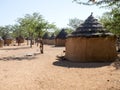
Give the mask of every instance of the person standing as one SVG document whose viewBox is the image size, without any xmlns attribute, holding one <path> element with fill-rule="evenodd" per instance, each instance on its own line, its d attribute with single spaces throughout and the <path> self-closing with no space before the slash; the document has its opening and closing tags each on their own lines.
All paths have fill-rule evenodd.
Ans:
<svg viewBox="0 0 120 90">
<path fill-rule="evenodd" d="M 43 55 L 43 40 L 41 38 L 39 41 L 40 45 L 39 49 L 40 48 L 41 55 L 42 53 Z"/>
</svg>

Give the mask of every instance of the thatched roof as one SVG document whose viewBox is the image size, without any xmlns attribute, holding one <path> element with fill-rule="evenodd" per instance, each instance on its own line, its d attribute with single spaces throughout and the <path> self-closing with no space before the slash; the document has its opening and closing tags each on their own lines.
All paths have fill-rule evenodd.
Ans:
<svg viewBox="0 0 120 90">
<path fill-rule="evenodd" d="M 49 39 L 49 35 L 47 31 L 43 36 L 42 38 L 45 39 Z"/>
<path fill-rule="evenodd" d="M 57 38 L 62 39 L 66 39 L 67 33 L 66 31 L 65 33 L 65 29 L 62 29 L 56 37 L 57 40 Z"/>
<path fill-rule="evenodd" d="M 98 22 L 98 20 L 94 18 L 92 14 L 84 21 L 84 23 L 79 26 L 76 30 L 77 31 L 75 31 L 70 35 L 67 37 L 72 36 L 81 36 L 90 37 L 93 36 L 91 37 L 96 36 L 106 36 L 113 35 L 113 34 L 109 32 L 104 28 L 102 24 Z"/>
<path fill-rule="evenodd" d="M 49 40 L 55 39 L 55 34 L 53 33 L 49 39 L 51 39 Z"/>
</svg>

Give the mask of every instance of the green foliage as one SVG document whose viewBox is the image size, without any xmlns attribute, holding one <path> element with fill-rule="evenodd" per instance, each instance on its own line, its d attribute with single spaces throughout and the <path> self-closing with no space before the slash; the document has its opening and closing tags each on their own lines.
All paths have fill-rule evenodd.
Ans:
<svg viewBox="0 0 120 90">
<path fill-rule="evenodd" d="M 32 14 L 27 14 L 21 18 L 19 18 L 18 17 L 17 22 L 16 24 L 12 26 L 10 25 L 4 26 L 0 26 L 0 36 L 2 36 L 2 37 L 6 35 L 10 35 L 15 38 L 19 36 L 25 37 L 26 39 L 26 37 L 31 39 L 31 43 L 32 43 L 32 39 L 39 37 L 42 37 L 43 36 L 45 32 L 52 30 L 52 32 L 55 32 L 57 29 L 58 31 L 58 29 L 54 23 L 50 23 L 46 21 L 43 17 L 43 16 L 38 13 L 34 13 Z"/>
<path fill-rule="evenodd" d="M 69 34 L 71 34 L 74 30 L 70 28 L 65 28 L 65 31 Z"/>
<path fill-rule="evenodd" d="M 120 7 L 120 0 L 86 0 L 88 1 L 82 0 L 73 0 L 73 2 L 75 2 L 79 4 L 86 5 L 96 5 L 100 6 L 111 7 L 115 6 Z"/>
<path fill-rule="evenodd" d="M 83 23 L 83 20 L 81 20 L 77 18 L 72 18 L 74 19 L 69 19 L 69 24 L 68 24 L 71 28 L 75 29 L 78 28 L 81 23 Z"/>
<path fill-rule="evenodd" d="M 1 37 L 8 35 L 12 32 L 12 26 L 11 25 L 7 25 L 5 26 L 1 26 L 0 29 L 0 36 L 3 36 Z"/>
<path fill-rule="evenodd" d="M 104 13 L 102 17 L 100 19 L 101 23 L 103 23 L 103 24 L 107 29 L 108 30 L 109 30 L 113 33 L 117 35 L 120 35 L 120 8 L 115 8 L 113 9 L 109 12 Z"/>
<path fill-rule="evenodd" d="M 53 32 L 55 33 L 53 34 L 58 35 L 61 30 L 59 29 L 58 29 Z"/>
<path fill-rule="evenodd" d="M 22 18 L 20 18 L 19 17 L 18 22 L 20 26 L 18 26 L 22 28 L 20 29 L 27 31 L 27 32 L 29 35 L 29 36 L 33 37 L 34 32 L 39 21 L 39 18 L 42 16 L 40 16 L 36 13 L 31 14 L 33 15 L 27 14 Z"/>
<path fill-rule="evenodd" d="M 23 18 L 19 18 L 18 20 L 19 26 L 20 24 L 21 29 L 27 32 L 29 36 L 27 36 L 33 38 L 40 37 L 45 33 L 43 32 L 47 31 L 48 29 L 52 29 L 56 28 L 56 25 L 52 24 L 54 23 L 51 24 L 44 19 L 43 16 L 38 13 L 33 13 L 32 15 L 28 14 L 26 14 Z"/>
<path fill-rule="evenodd" d="M 15 38 L 19 36 L 21 36 L 26 37 L 27 35 L 27 33 L 24 29 L 24 28 L 17 24 L 16 24 L 12 27 L 13 33 L 12 31 L 12 36 Z"/>
</svg>

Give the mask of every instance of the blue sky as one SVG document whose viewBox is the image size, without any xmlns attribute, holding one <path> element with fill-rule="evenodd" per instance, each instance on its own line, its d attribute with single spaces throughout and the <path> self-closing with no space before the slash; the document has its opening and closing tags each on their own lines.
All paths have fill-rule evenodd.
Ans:
<svg viewBox="0 0 120 90">
<path fill-rule="evenodd" d="M 0 26 L 3 25 L 15 24 L 17 19 L 17 18 L 22 17 L 26 14 L 31 14 L 35 12 L 39 12 L 45 19 L 46 20 L 51 23 L 53 23 L 54 22 L 57 26 L 58 27 L 60 28 L 67 27 L 67 25 L 69 21 L 69 19 L 77 17 L 76 18 L 82 19 L 80 20 L 85 20 L 91 13 L 92 12 L 95 17 L 101 16 L 105 11 L 108 11 L 104 9 L 100 9 L 99 7 L 93 6 L 85 6 L 74 3 L 72 3 L 72 0 L 1 0 L 0 3 L 0 13 L 1 11 L 0 18 Z"/>
</svg>

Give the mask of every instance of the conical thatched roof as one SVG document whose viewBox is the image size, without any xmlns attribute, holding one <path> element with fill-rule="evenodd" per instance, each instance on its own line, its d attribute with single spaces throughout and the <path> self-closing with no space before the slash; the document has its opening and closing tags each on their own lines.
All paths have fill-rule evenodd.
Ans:
<svg viewBox="0 0 120 90">
<path fill-rule="evenodd" d="M 49 39 L 55 39 L 55 34 L 53 33 Z"/>
<path fill-rule="evenodd" d="M 62 39 L 66 39 L 67 33 L 66 31 L 65 33 L 65 29 L 62 29 L 56 37 L 57 38 Z"/>
<path fill-rule="evenodd" d="M 47 31 L 43 36 L 43 39 L 49 39 L 49 35 Z"/>
<path fill-rule="evenodd" d="M 70 35 L 68 36 L 83 36 L 87 37 L 92 36 L 105 36 L 112 35 L 114 34 L 110 33 L 106 30 L 105 29 L 102 25 L 102 24 L 99 23 L 97 19 L 94 18 L 92 14 L 84 21 L 84 23 L 79 26 L 76 30 L 77 31 L 75 31 Z"/>
</svg>

